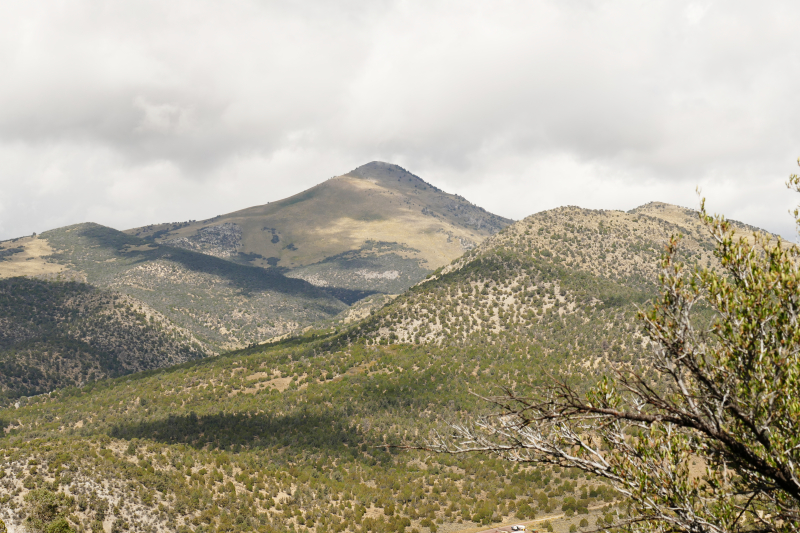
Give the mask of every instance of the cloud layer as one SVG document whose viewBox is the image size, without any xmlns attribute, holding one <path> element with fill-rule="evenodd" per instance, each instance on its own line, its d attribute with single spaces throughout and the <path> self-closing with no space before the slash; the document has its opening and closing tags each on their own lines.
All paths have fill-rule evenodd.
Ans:
<svg viewBox="0 0 800 533">
<path fill-rule="evenodd" d="M 100 1 L 6 3 L 0 6 L 0 211 L 0 239 L 90 220 L 122 229 L 153 222 L 198 219 L 281 198 L 374 159 L 396 162 L 450 192 L 458 193 L 496 213 L 515 218 L 563 204 L 626 210 L 653 199 L 696 206 L 695 186 L 702 186 L 712 209 L 793 238 L 793 224 L 786 211 L 798 201 L 782 185 L 800 155 L 800 44 L 796 36 L 800 5 L 788 1 L 757 5 L 751 2 L 704 3 L 570 0 L 552 1 L 312 1 L 289 3 L 237 0 L 223 3 L 198 0 L 101 2 Z"/>
</svg>

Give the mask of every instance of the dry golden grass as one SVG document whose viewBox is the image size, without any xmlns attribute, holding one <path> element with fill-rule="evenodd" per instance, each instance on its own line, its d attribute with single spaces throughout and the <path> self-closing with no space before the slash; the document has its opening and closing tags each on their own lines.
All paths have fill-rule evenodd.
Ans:
<svg viewBox="0 0 800 533">
<path fill-rule="evenodd" d="M 426 269 L 435 269 L 450 262 L 509 222 L 484 212 L 461 198 L 438 190 L 416 177 L 394 167 L 386 174 L 380 174 L 386 169 L 379 167 L 374 177 L 349 175 L 338 176 L 285 200 L 249 208 L 207 220 L 193 222 L 179 228 L 166 224 L 133 229 L 126 232 L 144 237 L 160 230 L 169 230 L 168 234 L 158 237 L 159 242 L 183 238 L 192 239 L 202 228 L 230 223 L 239 226 L 242 231 L 239 253 L 260 254 L 264 258 L 279 258 L 279 266 L 294 268 L 315 263 L 344 252 L 361 249 L 368 241 L 394 242 L 408 247 L 399 254 L 420 260 Z M 498 226 L 493 230 L 470 226 L 470 218 L 491 218 Z M 256 258 L 250 263 L 264 267 L 269 266 L 266 260 Z"/>
<path fill-rule="evenodd" d="M 280 392 L 284 392 L 290 385 L 293 379 L 293 376 L 289 376 L 285 377 L 278 377 L 263 381 L 256 382 L 252 387 L 245 388 L 243 392 L 247 394 L 253 394 L 260 390 L 268 388 L 273 388 Z M 251 381 L 262 379 L 266 377 L 270 377 L 270 375 L 264 372 L 259 372 L 246 377 L 246 380 Z"/>
<path fill-rule="evenodd" d="M 24 237 L 13 242 L 9 241 L 0 244 L 0 250 L 21 247 L 25 249 L 21 252 L 11 255 L 6 261 L 0 261 L 0 278 L 6 278 L 18 276 L 29 276 L 33 277 L 59 273 L 65 270 L 65 266 L 47 261 L 47 257 L 54 252 L 45 238 L 33 237 Z"/>
</svg>

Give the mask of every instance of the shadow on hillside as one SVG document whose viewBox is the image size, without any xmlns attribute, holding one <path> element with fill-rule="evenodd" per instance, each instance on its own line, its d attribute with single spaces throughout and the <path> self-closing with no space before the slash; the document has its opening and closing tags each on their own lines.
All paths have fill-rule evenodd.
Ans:
<svg viewBox="0 0 800 533">
<path fill-rule="evenodd" d="M 365 298 L 374 294 L 380 293 L 380 291 L 368 290 L 357 290 L 338 287 L 326 287 L 322 290 L 331 296 L 348 305 L 349 306 Z"/>
<path fill-rule="evenodd" d="M 340 449 L 346 446 L 354 450 L 364 441 L 364 436 L 358 433 L 356 429 L 338 417 L 306 413 L 298 413 L 282 416 L 271 416 L 267 414 L 221 413 L 199 416 L 192 413 L 182 416 L 170 416 L 162 420 L 118 425 L 112 428 L 109 434 L 112 438 L 129 439 L 137 438 L 157 441 L 167 444 L 184 444 L 200 450 L 207 446 L 212 449 L 236 449 L 240 447 L 255 449 L 277 446 L 287 446 L 311 449 Z"/>
<path fill-rule="evenodd" d="M 287 277 L 277 270 L 239 264 L 206 254 L 163 245 L 158 245 L 113 229 L 98 225 L 91 225 L 81 229 L 80 235 L 119 257 L 125 257 L 134 264 L 164 259 L 179 263 L 188 270 L 221 277 L 245 293 L 256 293 L 266 291 L 274 291 L 295 296 L 327 300 L 333 297 L 349 305 L 354 302 L 369 295 L 374 292 L 343 289 L 338 289 L 334 292 L 323 290 L 301 279 Z M 325 311 L 334 314 L 341 309 L 323 307 Z M 142 249 L 146 246 L 156 246 L 151 249 Z"/>
</svg>

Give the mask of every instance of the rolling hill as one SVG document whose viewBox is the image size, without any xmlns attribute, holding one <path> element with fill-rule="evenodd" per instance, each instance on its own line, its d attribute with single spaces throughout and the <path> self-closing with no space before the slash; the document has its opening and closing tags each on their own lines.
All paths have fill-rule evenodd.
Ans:
<svg viewBox="0 0 800 533">
<path fill-rule="evenodd" d="M 578 387 L 588 386 L 611 367 L 624 365 L 647 374 L 647 344 L 633 316 L 655 293 L 659 251 L 669 233 L 685 233 L 684 259 L 714 268 L 711 246 L 690 210 L 652 203 L 627 213 L 563 208 L 536 214 L 503 230 L 358 323 L 308 331 L 300 337 L 172 367 L 99 382 L 30 399 L 25 406 L 0 410 L 5 467 L 0 482 L 0 497 L 9 507 L 2 519 L 22 523 L 26 494 L 33 490 L 67 491 L 86 503 L 71 507 L 70 523 L 85 529 L 135 527 L 144 531 L 394 531 L 445 532 L 492 523 L 552 517 L 556 533 L 564 533 L 585 518 L 592 526 L 625 514 L 625 505 L 596 480 L 564 469 L 502 463 L 490 457 L 435 457 L 385 446 L 420 441 L 447 421 L 467 419 L 486 410 L 473 393 L 487 394 L 501 385 L 514 389 L 540 383 L 547 373 L 566 373 Z"/>
<path fill-rule="evenodd" d="M 284 200 L 250 208 L 205 221 L 155 225 L 123 232 L 91 223 L 75 225 L 0 243 L 0 278 L 31 276 L 46 280 L 73 280 L 127 295 L 158 311 L 179 327 L 187 330 L 209 349 L 217 353 L 278 337 L 343 313 L 355 302 L 366 311 L 385 300 L 367 296 L 398 294 L 506 226 L 510 221 L 489 213 L 457 196 L 448 194 L 395 165 L 373 162 Z"/>
<path fill-rule="evenodd" d="M 103 290 L 78 282 L 50 282 L 28 278 L 18 277 L 0 281 L 0 397 L 14 398 L 39 394 L 63 387 L 84 385 L 88 382 L 148 369 L 169 366 L 209 355 L 208 351 L 184 329 L 176 327 L 161 314 L 124 295 Z"/>
<path fill-rule="evenodd" d="M 168 365 L 204 354 L 219 353 L 276 338 L 337 318 L 341 322 L 353 322 L 410 286 L 507 225 L 509 221 L 444 192 L 395 165 L 373 162 L 280 202 L 250 208 L 203 222 L 153 226 L 122 232 L 93 223 L 78 224 L 0 243 L 0 280 L 23 276 L 38 279 L 37 290 L 31 293 L 30 309 L 51 307 L 51 300 L 36 301 L 37 295 L 50 295 L 80 286 L 106 304 L 52 308 L 53 317 L 70 316 L 68 330 L 100 320 L 100 337 L 128 338 L 133 324 L 108 321 L 104 305 L 123 297 L 127 305 L 155 318 L 162 329 L 181 333 L 135 344 L 128 352 L 113 344 L 74 348 L 75 339 L 59 330 L 28 328 L 24 336 L 27 348 L 23 350 L 12 340 L 3 355 L 7 371 L 0 383 L 4 395 L 11 397 L 42 392 L 68 384 L 82 385 L 88 380 Z M 46 356 L 33 356 L 38 349 Z M 64 296 L 64 303 L 75 299 Z"/>
<path fill-rule="evenodd" d="M 625 509 L 602 483 L 569 470 L 515 466 L 488 457 L 432 457 L 385 446 L 421 439 L 447 420 L 461 419 L 484 409 L 469 391 L 488 392 L 499 383 L 525 383 L 538 379 L 533 357 L 525 346 L 446 348 L 402 345 L 366 347 L 363 341 L 326 349 L 337 335 L 316 330 L 300 339 L 92 384 L 82 388 L 69 388 L 22 402 L 18 408 L 0 409 L 0 455 L 4 458 L 0 483 L 0 518 L 13 525 L 22 525 L 27 507 L 25 496 L 35 490 L 73 495 L 75 503 L 68 507 L 69 522 L 81 530 L 196 531 L 328 531 L 421 532 L 452 531 L 495 522 L 553 516 L 559 533 L 587 517 L 594 523 L 600 516 Z M 569 519 L 556 520 L 563 508 L 571 510 Z"/>
<path fill-rule="evenodd" d="M 104 226 L 87 223 L 44 232 L 37 237 L 37 241 L 44 241 L 50 252 L 46 257 L 47 265 L 54 265 L 59 271 L 41 277 L 46 280 L 70 279 L 131 296 L 156 310 L 174 323 L 186 329 L 215 351 L 228 349 L 285 333 L 305 324 L 330 318 L 348 307 L 343 301 L 356 300 L 363 295 L 354 291 L 322 289 L 300 279 L 288 278 L 278 271 L 237 264 L 205 254 L 153 243 Z"/>
<path fill-rule="evenodd" d="M 0 262 L 0 289 L 3 305 L 0 315 L 0 394 L 9 398 L 46 392 L 65 385 L 84 385 L 87 381 L 165 366 L 239 347 L 283 334 L 314 322 L 328 320 L 349 308 L 345 302 L 363 297 L 363 292 L 319 288 L 303 280 L 285 277 L 282 273 L 233 263 L 201 253 L 154 244 L 96 224 L 81 224 L 2 244 L 8 260 Z"/>
<path fill-rule="evenodd" d="M 655 295 L 659 269 L 659 258 L 670 235 L 682 234 L 681 255 L 685 263 L 714 268 L 719 265 L 713 254 L 714 244 L 695 211 L 661 203 L 653 203 L 625 212 L 564 207 L 536 214 L 516 223 L 488 239 L 389 304 L 360 326 L 359 333 L 375 343 L 409 343 L 461 345 L 513 338 L 528 339 L 535 343 L 541 329 L 552 329 L 547 324 L 563 325 L 564 347 L 596 354 L 642 347 L 642 339 L 631 332 L 629 326 L 634 308 Z M 735 222 L 738 234 L 745 236 L 757 228 Z M 596 320 L 604 322 L 601 335 L 584 325 Z"/>
</svg>

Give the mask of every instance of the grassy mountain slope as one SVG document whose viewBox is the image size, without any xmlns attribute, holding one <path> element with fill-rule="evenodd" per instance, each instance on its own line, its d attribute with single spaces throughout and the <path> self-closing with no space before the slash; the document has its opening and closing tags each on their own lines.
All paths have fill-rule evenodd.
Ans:
<svg viewBox="0 0 800 533">
<path fill-rule="evenodd" d="M 201 221 L 155 225 L 127 230 L 129 234 L 247 264 L 267 268 L 278 266 L 289 270 L 288 275 L 305 279 L 316 285 L 396 294 L 422 279 L 428 272 L 448 263 L 510 223 L 507 219 L 491 214 L 456 195 L 447 194 L 398 166 L 379 162 L 372 162 L 344 175 L 330 179 L 310 189 L 286 199 Z"/>
<path fill-rule="evenodd" d="M 47 260 L 53 251 L 46 239 L 35 236 L 27 236 L 0 242 L 0 279 L 21 276 L 45 277 L 57 274 L 65 269 L 64 265 Z"/>
<path fill-rule="evenodd" d="M 20 277 L 0 280 L 0 396 L 11 398 L 42 393 L 65 386 L 82 385 L 93 380 L 177 364 L 207 355 L 202 346 L 186 331 L 174 326 L 161 315 L 132 298 L 76 282 L 51 282 Z"/>
<path fill-rule="evenodd" d="M 205 225 L 189 224 L 170 233 L 161 228 L 135 232 L 139 237 L 89 222 L 0 243 L 0 280 L 25 275 L 49 281 L 72 280 L 126 296 L 130 304 L 159 315 L 165 327 L 183 332 L 175 342 L 186 344 L 163 353 L 217 353 L 288 334 L 310 324 L 327 321 L 360 301 L 352 316 L 358 316 L 384 300 L 366 296 L 399 293 L 423 278 L 429 272 L 509 223 L 455 196 L 448 195 L 396 166 L 374 162 L 283 201 L 240 211 Z M 70 346 L 67 337 L 33 329 L 27 333 L 28 348 L 6 352 L 7 373 L 1 386 L 12 396 L 42 391 L 65 385 L 183 360 L 163 357 L 161 352 L 147 348 L 139 364 L 126 356 L 124 364 L 107 360 L 119 351 L 113 347 L 93 354 Z M 88 323 L 95 319 L 99 308 L 92 307 L 76 319 Z M 121 325 L 119 335 L 125 337 L 128 330 Z M 62 354 L 70 354 L 72 363 L 63 359 Z M 137 344 L 132 353 L 149 344 Z"/>
<path fill-rule="evenodd" d="M 160 313 L 214 351 L 233 349 L 274 338 L 341 314 L 356 302 L 361 302 L 355 312 L 341 316 L 346 321 L 384 300 L 366 296 L 399 294 L 434 269 L 445 264 L 509 223 L 460 198 L 443 192 L 397 166 L 374 162 L 285 200 L 232 213 L 210 221 L 153 226 L 124 233 L 94 224 L 81 224 L 0 243 L 0 279 L 16 276 L 31 276 L 51 280 L 74 280 L 128 295 Z"/>
<path fill-rule="evenodd" d="M 278 272 L 233 263 L 201 253 L 150 243 L 118 231 L 94 224 L 83 224 L 42 233 L 41 237 L 56 251 L 48 259 L 63 265 L 80 280 L 99 287 L 127 294 L 145 303 L 217 350 L 244 345 L 286 333 L 301 325 L 334 316 L 347 307 L 343 300 L 356 299 L 352 291 L 329 291 L 318 288 L 302 280 L 289 278 Z"/>
<path fill-rule="evenodd" d="M 342 289 L 322 289 L 300 279 L 288 278 L 278 271 L 237 264 L 197 252 L 155 244 L 100 225 L 81 224 L 3 243 L 0 247 L 0 298 L 0 395 L 11 398 L 45 392 L 68 385 L 82 385 L 88 381 L 166 366 L 282 335 L 306 324 L 326 320 L 347 309 L 347 304 L 363 297 L 364 293 Z"/>
<path fill-rule="evenodd" d="M 100 477 L 110 482 L 104 497 L 119 509 L 113 520 L 129 521 L 136 511 L 156 530 L 286 530 L 292 528 L 312 531 L 403 530 L 406 525 L 421 531 L 531 516 L 574 505 L 581 509 L 606 505 L 592 479 L 556 479 L 556 472 L 516 468 L 484 459 L 431 460 L 417 454 L 388 453 L 374 447 L 425 435 L 444 419 L 460 418 L 481 408 L 467 391 L 488 392 L 498 384 L 516 387 L 538 381 L 545 372 L 580 368 L 585 384 L 601 373 L 609 362 L 640 367 L 645 348 L 632 316 L 654 288 L 646 270 L 608 277 L 588 257 L 585 269 L 577 268 L 562 241 L 589 251 L 589 244 L 561 239 L 565 225 L 597 219 L 590 239 L 609 249 L 623 241 L 619 214 L 566 209 L 519 223 L 492 237 L 473 252 L 352 327 L 219 358 L 146 375 L 96 384 L 92 390 L 66 391 L 7 414 L 8 444 L 17 463 L 34 454 L 52 467 L 45 450 L 21 443 L 37 435 L 44 442 L 59 433 L 60 449 L 70 449 L 87 467 L 70 457 L 67 482 L 56 480 L 55 471 L 40 480 L 23 467 L 13 475 L 15 486 L 61 483 L 94 482 Z M 78 437 L 90 442 L 96 458 L 75 449 Z M 542 239 L 541 252 L 534 254 L 533 239 Z M 132 478 L 124 472 L 137 472 L 133 486 L 120 480 Z M 652 219 L 653 228 L 667 228 L 660 219 Z M 658 250 L 638 245 L 655 259 Z M 92 514 L 80 516 L 87 526 Z M 423 329 L 408 327 L 412 319 Z"/>
</svg>

